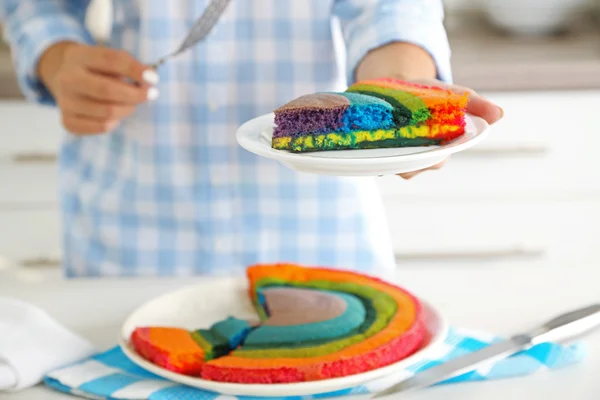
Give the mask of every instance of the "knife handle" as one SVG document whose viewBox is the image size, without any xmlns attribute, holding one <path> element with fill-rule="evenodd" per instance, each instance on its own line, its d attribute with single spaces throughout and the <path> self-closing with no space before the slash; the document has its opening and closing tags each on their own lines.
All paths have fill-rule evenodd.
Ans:
<svg viewBox="0 0 600 400">
<path fill-rule="evenodd" d="M 530 333 L 533 343 L 547 342 L 552 341 L 567 341 L 583 335 L 599 327 L 600 327 L 600 304 L 595 304 L 560 315 L 548 321 L 541 327 Z"/>
</svg>

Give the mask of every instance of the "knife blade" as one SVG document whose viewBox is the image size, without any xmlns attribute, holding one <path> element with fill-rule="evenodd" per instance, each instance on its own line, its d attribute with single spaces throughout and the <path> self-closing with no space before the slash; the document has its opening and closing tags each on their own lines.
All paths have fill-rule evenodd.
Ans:
<svg viewBox="0 0 600 400">
<path fill-rule="evenodd" d="M 498 342 L 479 350 L 443 363 L 417 374 L 410 378 L 373 395 L 372 400 L 402 393 L 406 393 L 421 389 L 488 365 L 499 360 L 531 347 L 536 344 L 551 341 L 565 341 L 585 334 L 600 327 L 600 304 L 594 304 L 589 306 L 560 315 L 550 320 L 538 327 L 528 332 L 512 336 L 511 338 Z"/>
</svg>

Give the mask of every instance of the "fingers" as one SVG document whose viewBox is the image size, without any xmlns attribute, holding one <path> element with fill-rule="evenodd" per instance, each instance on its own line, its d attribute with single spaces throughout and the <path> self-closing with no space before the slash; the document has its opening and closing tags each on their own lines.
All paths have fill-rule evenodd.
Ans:
<svg viewBox="0 0 600 400">
<path fill-rule="evenodd" d="M 474 90 L 457 85 L 442 85 L 456 93 L 462 94 L 467 93 L 469 94 L 469 101 L 467 107 L 467 112 L 473 115 L 479 116 L 485 120 L 490 124 L 492 124 L 498 121 L 502 118 L 504 113 L 503 109 L 494 103 L 478 94 Z"/>
<path fill-rule="evenodd" d="M 105 133 L 113 130 L 118 124 L 121 119 L 132 114 L 135 110 L 135 106 L 115 103 L 100 102 L 92 99 L 80 96 L 70 96 L 65 98 L 59 102 L 63 117 L 63 125 L 69 132 L 79 135 L 87 135 Z"/>
<path fill-rule="evenodd" d="M 469 93 L 469 102 L 467 106 L 467 112 L 480 117 L 487 121 L 490 125 L 503 118 L 504 113 L 503 109 L 489 100 L 481 96 L 473 90 L 460 85 L 448 84 L 435 80 L 421 79 L 414 82 L 428 85 L 437 86 L 448 89 L 459 94 Z"/>
<path fill-rule="evenodd" d="M 409 172 L 411 173 L 400 174 L 399 176 L 406 180 L 412 179 L 414 177 L 419 174 L 423 172 L 425 170 L 418 170 L 420 171 Z"/>
<path fill-rule="evenodd" d="M 94 51 L 92 51 L 84 57 L 83 62 L 86 67 L 93 71 L 125 77 L 142 84 L 155 85 L 158 83 L 158 76 L 155 71 L 137 60 L 131 55 L 125 51 L 107 48 L 94 48 Z"/>
<path fill-rule="evenodd" d="M 118 124 L 119 120 L 104 120 L 94 119 L 70 113 L 63 113 L 62 124 L 71 133 L 79 135 L 89 135 L 103 133 L 113 130 Z"/>
<path fill-rule="evenodd" d="M 67 130 L 75 134 L 85 135 L 108 132 L 114 129 L 122 119 L 132 114 L 136 106 L 144 102 L 158 98 L 158 91 L 155 86 L 158 82 L 158 75 L 125 51 L 78 44 L 71 44 L 67 46 L 56 45 L 46 51 L 57 55 L 50 58 L 50 54 L 45 57 L 47 67 L 46 82 L 60 107 L 63 117 L 63 124 Z"/>
<path fill-rule="evenodd" d="M 121 119 L 130 115 L 135 111 L 135 106 L 131 105 L 115 103 L 103 102 L 80 96 L 75 97 L 69 97 L 63 100 L 59 104 L 61 110 L 65 113 L 78 115 L 83 117 L 101 120 L 116 120 Z"/>
<path fill-rule="evenodd" d="M 158 94 L 157 90 L 152 87 L 149 88 L 130 84 L 118 78 L 108 76 L 90 72 L 84 70 L 80 70 L 70 75 L 64 75 L 62 85 L 78 95 L 87 97 L 98 101 L 131 105 L 136 105 L 149 100 L 153 100 Z"/>
<path fill-rule="evenodd" d="M 400 174 L 398 175 L 404 179 L 408 180 L 416 176 L 425 171 L 432 170 L 438 170 L 442 168 L 446 163 L 447 159 L 443 161 L 442 162 L 428 168 L 411 172 L 407 173 Z"/>
<path fill-rule="evenodd" d="M 480 117 L 487 121 L 489 124 L 493 124 L 501 119 L 502 119 L 504 113 L 502 109 L 490 101 L 478 95 L 470 95 L 467 107 L 467 112 Z"/>
</svg>

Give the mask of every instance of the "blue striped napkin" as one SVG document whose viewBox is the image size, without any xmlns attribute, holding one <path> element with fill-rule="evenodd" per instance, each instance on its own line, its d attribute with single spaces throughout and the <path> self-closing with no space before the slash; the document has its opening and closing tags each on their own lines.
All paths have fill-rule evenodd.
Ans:
<svg viewBox="0 0 600 400">
<path fill-rule="evenodd" d="M 221 399 L 236 400 L 234 396 L 222 396 L 218 394 L 174 383 L 157 376 L 137 366 L 126 357 L 118 346 L 88 359 L 55 371 L 47 375 L 44 380 L 49 387 L 75 395 L 91 399 L 164 400 L 212 400 Z M 582 360 L 585 352 L 581 342 L 566 346 L 554 343 L 541 343 L 525 351 L 500 361 L 486 368 L 470 372 L 442 383 L 443 384 L 472 381 L 499 379 L 530 374 L 541 370 L 556 369 L 574 364 Z M 419 372 L 456 357 L 482 348 L 500 339 L 483 333 L 455 329 L 451 329 L 436 359 L 423 360 L 398 373 L 362 386 L 330 393 L 311 396 L 280 398 L 287 400 L 302 400 L 374 393 L 388 387 Z M 247 396 L 242 399 L 253 399 Z"/>
</svg>

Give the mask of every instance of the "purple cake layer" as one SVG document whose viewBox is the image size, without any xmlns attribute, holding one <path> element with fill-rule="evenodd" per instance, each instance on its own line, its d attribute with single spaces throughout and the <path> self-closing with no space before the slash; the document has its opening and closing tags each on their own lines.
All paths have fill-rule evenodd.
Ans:
<svg viewBox="0 0 600 400">
<path fill-rule="evenodd" d="M 300 133 L 307 132 L 322 132 L 340 129 L 344 126 L 343 115 L 350 105 L 350 101 L 345 97 L 340 95 L 327 93 L 318 93 L 300 97 L 275 110 L 275 121 L 276 127 L 273 133 L 273 138 L 288 136 L 294 136 Z"/>
<path fill-rule="evenodd" d="M 311 135 L 336 132 L 349 132 L 353 130 L 368 130 L 387 129 L 393 127 L 393 107 L 387 102 L 381 99 L 357 93 L 317 93 L 300 97 L 275 110 L 275 122 L 276 126 L 273 133 L 273 139 L 286 138 L 294 138 L 305 135 Z"/>
</svg>

